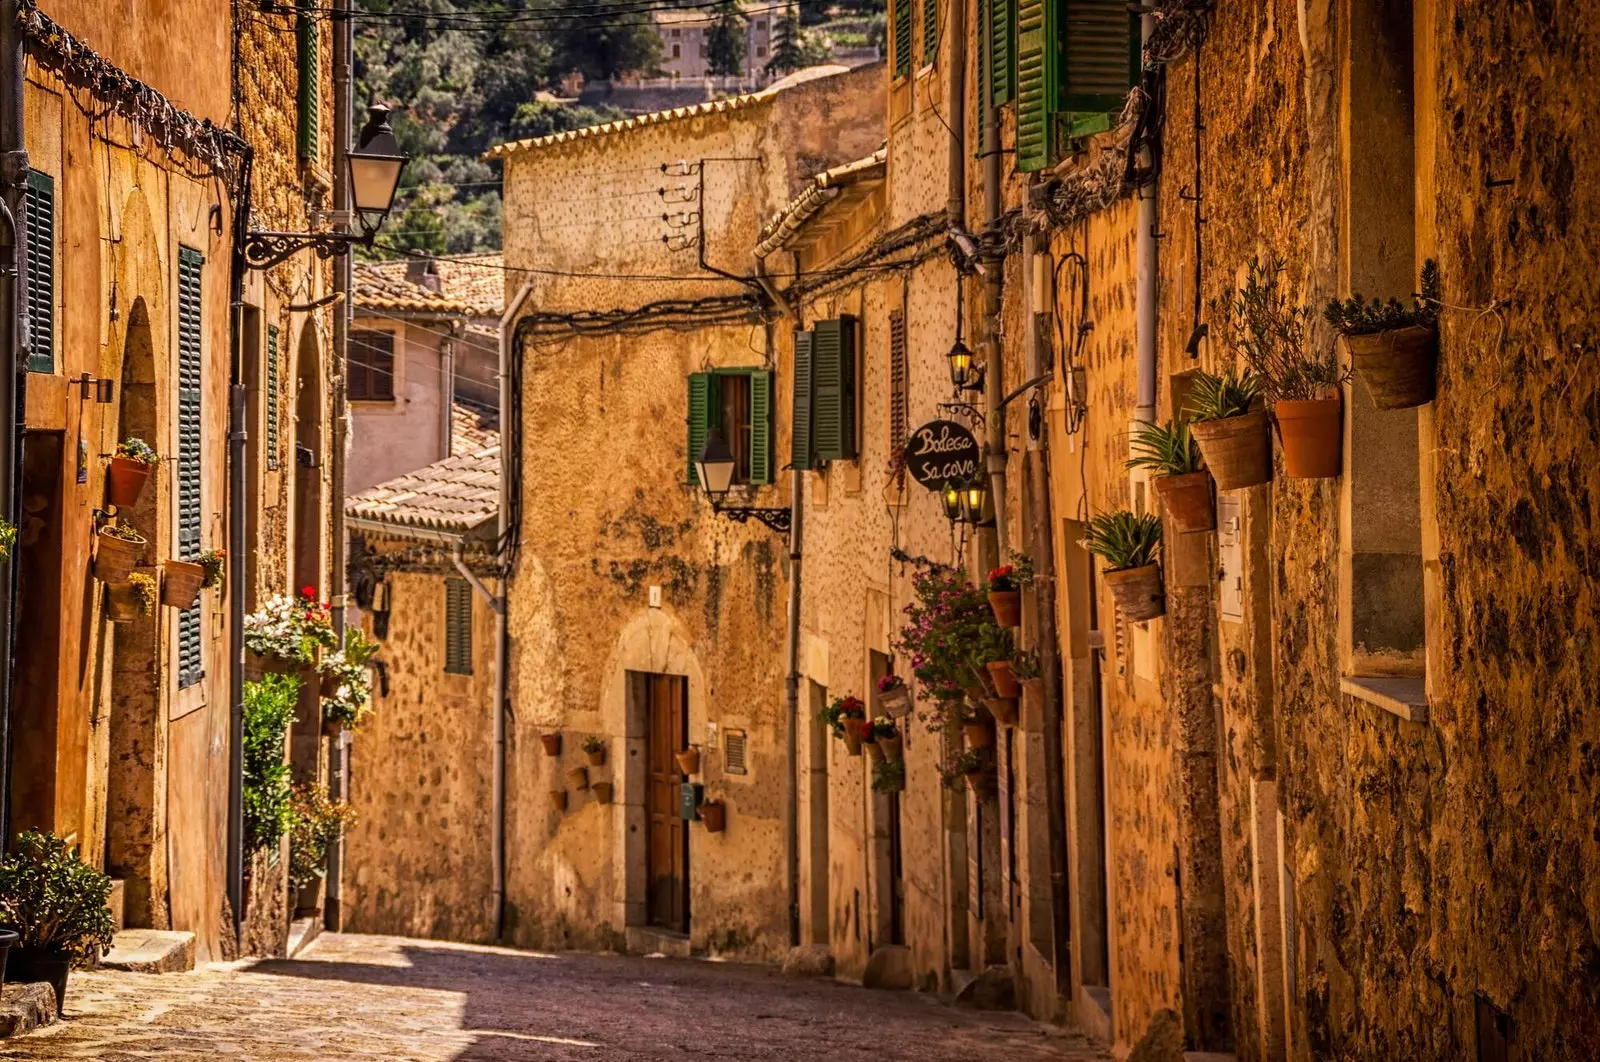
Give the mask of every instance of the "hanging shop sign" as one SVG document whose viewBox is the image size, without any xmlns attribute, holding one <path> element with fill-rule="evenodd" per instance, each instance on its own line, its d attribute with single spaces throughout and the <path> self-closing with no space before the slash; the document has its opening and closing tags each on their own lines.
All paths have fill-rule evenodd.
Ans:
<svg viewBox="0 0 1600 1062">
<path fill-rule="evenodd" d="M 979 475 L 981 452 L 979 444 L 969 429 L 958 422 L 947 420 L 935 420 L 920 427 L 911 433 L 906 445 L 906 467 L 915 480 L 929 490 L 938 491 L 947 483 L 966 481 Z"/>
</svg>

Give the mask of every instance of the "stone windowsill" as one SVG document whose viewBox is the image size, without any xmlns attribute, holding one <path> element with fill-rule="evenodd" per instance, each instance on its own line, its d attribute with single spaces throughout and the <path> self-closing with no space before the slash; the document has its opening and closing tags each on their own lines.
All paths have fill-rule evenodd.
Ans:
<svg viewBox="0 0 1600 1062">
<path fill-rule="evenodd" d="M 1429 707 L 1425 687 L 1425 679 L 1419 676 L 1347 676 L 1341 679 L 1341 690 L 1346 694 L 1381 708 L 1407 721 L 1424 725 L 1428 723 Z"/>
</svg>

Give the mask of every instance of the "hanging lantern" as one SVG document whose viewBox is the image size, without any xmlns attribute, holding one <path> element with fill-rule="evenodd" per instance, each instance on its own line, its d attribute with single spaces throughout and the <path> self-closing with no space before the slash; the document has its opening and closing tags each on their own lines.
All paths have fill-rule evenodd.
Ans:
<svg viewBox="0 0 1600 1062">
<path fill-rule="evenodd" d="M 982 476 L 974 476 L 959 489 L 961 518 L 967 523 L 976 526 L 984 521 L 984 511 L 987 499 L 987 489 Z"/>
<path fill-rule="evenodd" d="M 958 484 L 951 482 L 946 482 L 940 492 L 940 498 L 944 513 L 947 519 L 953 523 L 962 519 L 961 502 L 962 492 Z"/>
<path fill-rule="evenodd" d="M 957 388 L 968 390 L 977 389 L 975 385 L 981 381 L 981 374 L 976 366 L 973 352 L 959 337 L 948 354 L 950 365 L 950 374 L 952 382 Z"/>
</svg>

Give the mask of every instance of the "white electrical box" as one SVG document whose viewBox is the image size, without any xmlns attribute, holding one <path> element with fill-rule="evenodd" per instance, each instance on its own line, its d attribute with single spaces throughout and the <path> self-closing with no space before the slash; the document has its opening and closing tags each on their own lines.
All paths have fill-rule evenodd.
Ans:
<svg viewBox="0 0 1600 1062">
<path fill-rule="evenodd" d="M 1219 574 L 1219 611 L 1222 619 L 1237 622 L 1244 620 L 1243 599 L 1244 551 L 1240 503 L 1238 499 L 1219 492 L 1217 500 L 1217 537 Z"/>
</svg>

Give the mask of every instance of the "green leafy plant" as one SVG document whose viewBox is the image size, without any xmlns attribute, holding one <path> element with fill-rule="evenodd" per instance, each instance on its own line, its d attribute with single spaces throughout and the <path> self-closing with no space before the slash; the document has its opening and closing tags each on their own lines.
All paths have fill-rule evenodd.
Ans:
<svg viewBox="0 0 1600 1062">
<path fill-rule="evenodd" d="M 219 549 L 210 549 L 203 552 L 194 558 L 194 562 L 200 564 L 204 571 L 202 587 L 209 588 L 219 585 L 222 579 L 225 569 L 225 550 Z"/>
<path fill-rule="evenodd" d="M 305 888 L 325 876 L 328 851 L 338 840 L 344 829 L 355 824 L 356 816 L 348 802 L 331 800 L 325 785 L 318 783 L 294 785 L 290 795 L 290 814 L 292 822 L 289 830 L 290 844 L 289 878 L 291 887 L 296 890 Z"/>
<path fill-rule="evenodd" d="M 128 582 L 131 586 L 138 599 L 142 613 L 147 616 L 152 615 L 159 598 L 158 585 L 153 575 L 141 572 L 135 572 L 129 576 Z"/>
<path fill-rule="evenodd" d="M 976 749 L 968 749 L 952 755 L 938 767 L 941 783 L 945 788 L 954 789 L 959 787 L 967 775 L 979 773 L 985 768 L 980 751 Z"/>
<path fill-rule="evenodd" d="M 872 772 L 872 790 L 882 793 L 897 793 L 904 789 L 905 765 L 903 760 L 885 760 L 874 765 Z"/>
<path fill-rule="evenodd" d="M 1088 551 L 1106 561 L 1111 571 L 1118 571 L 1154 564 L 1161 537 L 1161 520 L 1152 514 L 1136 515 L 1126 509 L 1113 512 L 1098 514 L 1091 519 L 1081 543 Z"/>
<path fill-rule="evenodd" d="M 836 698 L 818 713 L 818 719 L 828 727 L 836 738 L 843 738 L 845 734 L 845 718 L 865 718 L 865 705 L 859 698 L 852 696 Z"/>
<path fill-rule="evenodd" d="M 894 650 L 908 659 L 919 684 L 919 717 L 930 730 L 938 733 L 951 716 L 960 714 L 967 696 L 981 694 L 989 682 L 984 665 L 995 650 L 1003 630 L 997 627 L 985 593 L 969 583 L 959 571 L 941 566 L 921 565 L 913 576 L 914 599 L 902 609 L 907 620 L 895 637 Z M 1005 654 L 1011 650 L 1006 641 Z"/>
<path fill-rule="evenodd" d="M 1199 446 L 1186 423 L 1178 422 L 1175 426 L 1171 420 L 1163 424 L 1144 423 L 1132 436 L 1130 445 L 1135 454 L 1126 463 L 1126 468 L 1145 468 L 1160 476 L 1177 476 L 1200 471 L 1202 458 Z"/>
<path fill-rule="evenodd" d="M 329 606 L 317 601 L 315 587 L 303 587 L 299 596 L 277 595 L 245 619 L 245 639 L 247 649 L 254 653 L 300 664 L 312 664 L 319 648 L 332 649 L 338 645 L 338 638 L 332 627 Z"/>
<path fill-rule="evenodd" d="M 1392 296 L 1386 303 L 1375 298 L 1366 302 L 1360 292 L 1345 300 L 1330 300 L 1323 312 L 1324 319 L 1342 335 L 1349 336 L 1373 334 L 1415 326 L 1433 329 L 1437 327 L 1437 311 L 1441 298 L 1438 262 L 1429 258 L 1422 268 L 1420 282 L 1421 292 L 1413 297 L 1412 306 L 1406 306 Z"/>
<path fill-rule="evenodd" d="M 136 437 L 130 437 L 118 444 L 114 455 L 148 466 L 158 465 L 161 459 L 159 454 L 143 440 Z"/>
<path fill-rule="evenodd" d="M 1015 584 L 1019 589 L 1031 586 L 1035 579 L 1035 568 L 1031 556 L 1025 553 L 1012 551 L 1010 558 L 1009 565 L 1012 569 L 1012 578 Z"/>
<path fill-rule="evenodd" d="M 1040 677 L 1040 671 L 1038 655 L 1034 650 L 1020 650 L 1011 657 L 1012 672 L 1017 679 L 1023 681 L 1035 679 Z"/>
<path fill-rule="evenodd" d="M 244 685 L 243 740 L 243 814 L 247 848 L 252 851 L 274 847 L 294 823 L 291 803 L 290 769 L 284 758 L 285 735 L 294 718 L 300 689 L 299 679 L 292 675 L 269 674 Z"/>
<path fill-rule="evenodd" d="M 597 753 L 604 750 L 605 744 L 603 740 L 597 735 L 590 735 L 582 742 L 581 749 L 587 753 Z"/>
<path fill-rule="evenodd" d="M 320 674 L 337 679 L 332 695 L 322 697 L 323 718 L 350 727 L 358 726 L 370 710 L 372 686 L 368 665 L 381 647 L 359 627 L 348 627 L 345 632 L 343 648 L 323 658 Z"/>
<path fill-rule="evenodd" d="M 1242 374 L 1231 368 L 1220 374 L 1201 371 L 1195 375 L 1185 408 L 1191 423 L 1226 419 L 1247 414 L 1261 393 L 1261 381 L 1256 375 L 1248 371 Z"/>
<path fill-rule="evenodd" d="M 1251 260 L 1244 285 L 1240 289 L 1227 288 L 1213 305 L 1224 337 L 1260 379 L 1262 392 L 1272 401 L 1321 399 L 1344 379 L 1331 347 L 1321 356 L 1311 350 L 1306 333 L 1314 314 L 1310 306 L 1293 298 L 1281 281 L 1286 268 L 1280 259 L 1270 256 Z"/>
<path fill-rule="evenodd" d="M 7 560 L 11 557 L 17 540 L 18 532 L 17 526 L 0 517 L 0 561 Z"/>
<path fill-rule="evenodd" d="M 148 541 L 132 526 L 120 524 L 105 524 L 99 529 L 99 534 L 123 541 L 142 544 Z"/>
<path fill-rule="evenodd" d="M 16 838 L 14 853 L 0 860 L 0 923 L 18 932 L 23 947 L 46 949 L 69 955 L 76 966 L 92 963 L 110 946 L 115 927 L 107 904 L 112 885 L 109 877 L 86 863 L 61 839 L 50 833 L 25 831 Z"/>
</svg>

